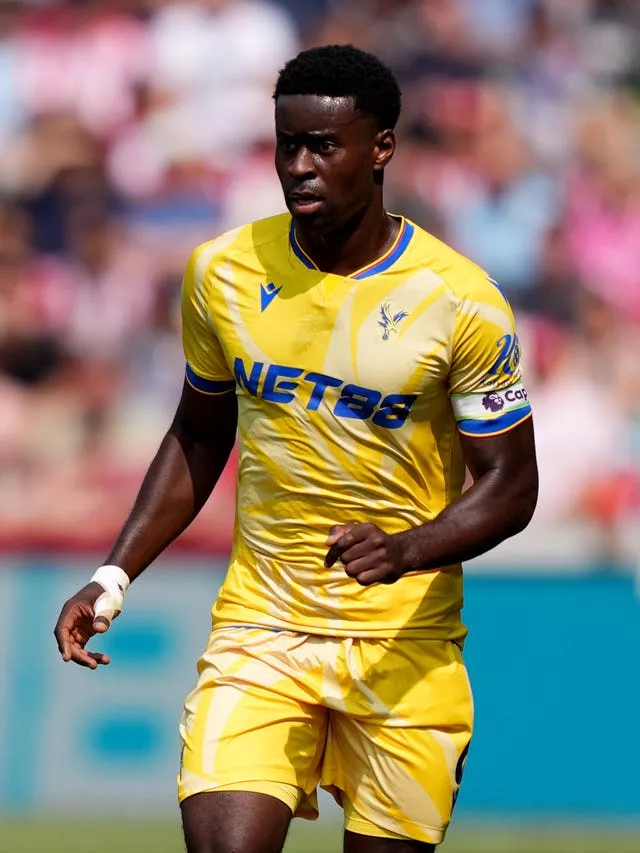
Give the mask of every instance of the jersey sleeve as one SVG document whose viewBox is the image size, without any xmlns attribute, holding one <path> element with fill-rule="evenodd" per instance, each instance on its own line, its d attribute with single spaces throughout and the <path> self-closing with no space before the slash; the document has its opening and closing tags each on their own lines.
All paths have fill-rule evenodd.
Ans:
<svg viewBox="0 0 640 853">
<path fill-rule="evenodd" d="M 225 393 L 235 388 L 235 381 L 227 363 L 210 315 L 209 304 L 209 284 L 207 271 L 212 255 L 206 244 L 194 251 L 187 265 L 183 279 L 181 300 L 183 349 L 186 357 L 186 379 L 192 387 L 201 392 L 209 394 Z"/>
<path fill-rule="evenodd" d="M 523 382 L 520 362 L 521 352 L 511 307 L 496 283 L 479 273 L 463 297 L 458 298 L 452 348 L 452 357 L 449 376 L 449 391 L 452 407 L 461 434 L 477 437 L 495 436 L 508 431 L 531 416 L 531 408 Z"/>
</svg>

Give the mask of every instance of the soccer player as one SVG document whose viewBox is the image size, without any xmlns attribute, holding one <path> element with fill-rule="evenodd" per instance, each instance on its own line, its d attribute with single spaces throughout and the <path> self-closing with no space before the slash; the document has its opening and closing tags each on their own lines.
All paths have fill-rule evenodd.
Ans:
<svg viewBox="0 0 640 853">
<path fill-rule="evenodd" d="M 510 307 L 496 283 L 470 261 L 383 205 L 383 175 L 393 155 L 401 97 L 395 78 L 377 58 L 350 46 L 324 46 L 303 52 L 283 67 L 275 88 L 276 168 L 289 213 L 246 225 L 195 249 L 185 272 L 182 303 L 186 377 L 177 411 L 107 562 L 63 608 L 55 631 L 62 658 L 94 669 L 109 658 L 84 646 L 121 608 L 125 589 L 195 517 L 213 490 L 239 432 L 237 518 L 230 567 L 213 609 L 213 629 L 182 717 L 179 792 L 188 853 L 280 853 L 292 815 L 317 816 L 316 786 L 330 789 L 344 809 L 346 853 L 406 853 L 435 850 L 449 822 L 472 734 L 472 697 L 461 653 L 463 642 L 461 561 L 482 553 L 526 527 L 536 505 L 537 477 L 531 414 L 519 367 L 520 352 Z M 466 464 L 474 482 L 463 494 Z"/>
</svg>

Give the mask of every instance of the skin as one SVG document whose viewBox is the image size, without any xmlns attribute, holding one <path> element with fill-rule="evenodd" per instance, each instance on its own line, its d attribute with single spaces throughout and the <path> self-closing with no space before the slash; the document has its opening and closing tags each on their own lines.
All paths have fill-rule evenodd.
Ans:
<svg viewBox="0 0 640 853">
<path fill-rule="evenodd" d="M 276 144 L 275 165 L 287 205 L 296 223 L 296 235 L 301 246 L 322 271 L 348 276 L 383 254 L 393 243 L 400 227 L 398 221 L 388 216 L 383 205 L 382 176 L 395 151 L 396 141 L 392 129 L 379 131 L 373 117 L 356 113 L 351 98 L 333 98 L 316 96 L 288 95 L 279 98 L 276 105 Z M 320 200 L 314 205 L 297 205 L 295 194 L 308 194 Z"/>
<path fill-rule="evenodd" d="M 292 815 L 288 806 L 276 799 L 264 794 L 234 791 L 196 794 L 182 802 L 182 817 L 187 853 L 253 853 L 280 853 L 284 845 Z"/>
<path fill-rule="evenodd" d="M 375 583 L 394 583 L 406 573 L 415 570 L 430 570 L 471 559 L 493 548 L 506 538 L 523 530 L 531 519 L 537 501 L 538 480 L 532 420 L 530 418 L 503 435 L 476 439 L 460 435 L 465 460 L 475 483 L 432 521 L 391 537 L 374 524 L 336 525 L 327 540 L 328 550 L 324 565 L 331 566 L 338 560 L 342 562 L 348 575 L 365 587 Z"/>
<path fill-rule="evenodd" d="M 276 170 L 295 223 L 298 242 L 321 270 L 341 275 L 351 274 L 383 254 L 392 245 L 400 225 L 385 213 L 381 178 L 396 149 L 393 130 L 377 128 L 373 118 L 358 113 L 351 99 L 307 96 L 281 96 L 276 103 Z M 462 437 L 464 456 L 475 483 L 432 522 L 392 536 L 373 524 L 342 525 L 340 518 L 328 533 L 326 566 L 342 561 L 346 573 L 365 587 L 373 583 L 395 583 L 408 571 L 437 569 L 483 553 L 526 526 L 534 510 L 537 493 L 537 475 L 532 424 L 528 421 L 499 437 L 477 439 Z M 119 565 L 133 580 L 191 523 L 213 490 L 233 447 L 237 421 L 236 394 L 202 395 L 185 383 L 176 415 L 145 478 L 130 515 L 105 563 Z M 187 853 L 281 853 L 291 817 L 290 809 L 277 799 L 262 794 L 235 791 L 202 793 L 188 798 L 181 805 Z M 91 582 L 64 604 L 54 633 L 63 659 L 94 669 L 110 662 L 105 654 L 85 650 L 88 639 L 110 627 L 106 619 L 94 618 L 93 606 L 103 587 Z M 344 833 L 344 853 L 433 853 L 434 845 Z"/>
<path fill-rule="evenodd" d="M 229 457 L 234 442 L 237 422 L 237 406 L 235 394 L 207 395 L 197 392 L 185 381 L 175 416 L 144 479 L 132 511 L 105 562 L 111 565 L 119 565 L 133 581 L 193 520 L 211 493 Z M 101 617 L 93 619 L 93 605 L 103 590 L 99 584 L 91 582 L 64 604 L 54 632 L 62 658 L 93 669 L 109 663 L 109 657 L 99 652 L 89 652 L 84 648 L 91 637 L 108 629 L 109 622 Z"/>
</svg>

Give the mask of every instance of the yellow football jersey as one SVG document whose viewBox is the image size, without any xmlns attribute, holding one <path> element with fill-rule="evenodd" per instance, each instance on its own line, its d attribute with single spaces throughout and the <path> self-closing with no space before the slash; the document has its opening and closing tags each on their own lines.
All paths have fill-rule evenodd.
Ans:
<svg viewBox="0 0 640 853">
<path fill-rule="evenodd" d="M 385 256 L 348 277 L 320 272 L 298 244 L 291 216 L 286 214 L 251 223 L 197 248 L 189 261 L 183 284 L 183 338 L 189 384 L 203 393 L 237 392 L 239 408 L 239 455 L 236 523 L 230 566 L 213 611 L 214 626 L 249 624 L 338 636 L 415 636 L 463 640 L 461 565 L 448 566 L 439 571 L 408 574 L 395 584 L 363 587 L 347 576 L 341 563 L 325 569 L 326 539 L 333 524 L 373 522 L 390 534 L 430 521 L 461 493 L 465 470 L 458 432 L 476 436 L 499 434 L 527 418 L 531 410 L 521 382 L 518 345 L 511 308 L 496 284 L 478 267 L 409 221 L 401 218 L 398 238 Z"/>
</svg>

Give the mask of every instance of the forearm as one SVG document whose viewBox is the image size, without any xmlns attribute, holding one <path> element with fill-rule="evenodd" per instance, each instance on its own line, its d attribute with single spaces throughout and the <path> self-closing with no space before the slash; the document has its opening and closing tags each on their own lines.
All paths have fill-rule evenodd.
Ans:
<svg viewBox="0 0 640 853">
<path fill-rule="evenodd" d="M 156 455 L 144 479 L 132 510 L 105 562 L 120 566 L 132 580 L 136 577 L 192 522 L 209 497 L 224 468 L 233 444 L 233 435 L 226 435 L 219 444 L 212 446 L 210 442 L 189 439 L 174 425 L 164 438 Z"/>
<path fill-rule="evenodd" d="M 537 492 L 537 480 L 525 477 L 509 481 L 498 469 L 486 473 L 432 521 L 397 535 L 402 547 L 405 571 L 434 569 L 468 560 L 488 551 L 507 538 L 519 532 L 528 525 L 535 507 Z"/>
</svg>

